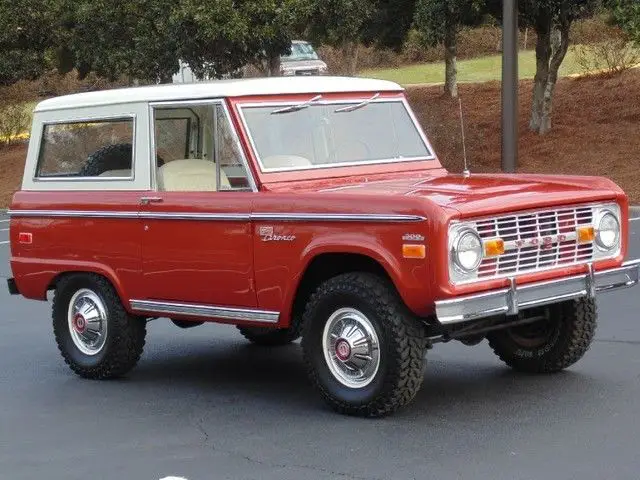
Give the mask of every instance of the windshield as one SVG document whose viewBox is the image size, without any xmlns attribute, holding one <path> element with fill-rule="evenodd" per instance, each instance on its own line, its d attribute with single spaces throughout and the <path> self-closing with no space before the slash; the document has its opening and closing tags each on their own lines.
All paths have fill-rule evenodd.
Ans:
<svg viewBox="0 0 640 480">
<path fill-rule="evenodd" d="M 291 48 L 291 55 L 282 55 L 282 61 L 310 60 L 318 60 L 319 58 L 317 54 L 310 43 L 292 43 Z"/>
<path fill-rule="evenodd" d="M 403 101 L 398 100 L 388 101 L 324 103 L 316 99 L 296 105 L 245 106 L 240 108 L 263 171 L 294 170 L 360 164 L 429 159 L 434 159 Z"/>
</svg>

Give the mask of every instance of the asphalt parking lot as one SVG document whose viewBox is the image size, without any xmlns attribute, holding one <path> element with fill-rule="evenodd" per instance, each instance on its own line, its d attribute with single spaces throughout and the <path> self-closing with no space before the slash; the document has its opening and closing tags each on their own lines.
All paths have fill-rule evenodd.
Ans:
<svg viewBox="0 0 640 480">
<path fill-rule="evenodd" d="M 562 374 L 541 377 L 515 374 L 501 365 L 485 344 L 469 348 L 457 343 L 437 346 L 430 352 L 424 387 L 414 404 L 391 417 L 371 420 L 342 417 L 328 410 L 306 381 L 298 344 L 273 350 L 249 346 L 232 327 L 209 325 L 181 331 L 163 319 L 150 323 L 146 349 L 140 364 L 125 380 L 96 382 L 79 379 L 66 368 L 54 344 L 49 318 L 49 304 L 9 296 L 4 285 L 0 285 L 0 479 L 109 479 L 156 480 L 173 474 L 193 480 L 216 479 L 463 479 L 637 479 L 640 466 L 637 435 L 640 430 L 640 288 L 607 294 L 599 299 L 600 325 L 595 343 L 583 361 Z M 8 221 L 0 215 L 0 278 L 9 276 Z M 631 258 L 640 258 L 640 221 L 631 223 Z"/>
</svg>

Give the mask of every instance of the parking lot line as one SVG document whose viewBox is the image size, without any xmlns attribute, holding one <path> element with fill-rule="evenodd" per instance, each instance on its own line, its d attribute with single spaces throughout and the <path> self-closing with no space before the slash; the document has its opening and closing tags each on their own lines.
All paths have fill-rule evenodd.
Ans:
<svg viewBox="0 0 640 480">
<path fill-rule="evenodd" d="M 11 243 L 8 241 L 0 241 L 0 245 L 7 244 Z"/>
<path fill-rule="evenodd" d="M 0 219 L 0 223 L 3 223 L 11 221 L 8 219 Z"/>
<path fill-rule="evenodd" d="M 0 232 L 7 231 L 9 231 L 8 227 L 7 229 L 0 229 Z"/>
</svg>

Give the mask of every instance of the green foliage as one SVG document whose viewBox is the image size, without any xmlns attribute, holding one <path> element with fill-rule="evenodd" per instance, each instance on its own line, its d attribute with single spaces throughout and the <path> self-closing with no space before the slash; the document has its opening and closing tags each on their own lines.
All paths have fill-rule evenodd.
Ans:
<svg viewBox="0 0 640 480">
<path fill-rule="evenodd" d="M 309 32 L 314 41 L 337 47 L 341 47 L 349 42 L 360 42 L 375 10 L 374 2 L 370 0 L 313 0 L 311 3 Z"/>
<path fill-rule="evenodd" d="M 52 2 L 48 0 L 2 0 L 0 4 L 0 85 L 9 85 L 21 79 L 33 79 L 42 74 L 46 68 L 46 62 L 45 51 L 50 42 L 50 26 L 51 20 L 49 7 Z"/>
<path fill-rule="evenodd" d="M 415 14 L 415 26 L 420 32 L 424 40 L 430 45 L 437 45 L 444 41 L 448 29 L 453 29 L 458 32 L 463 26 L 474 26 L 479 24 L 483 20 L 484 6 L 485 2 L 481 0 L 417 0 Z"/>
<path fill-rule="evenodd" d="M 81 78 L 92 72 L 104 77 L 112 79 L 124 74 L 142 80 L 159 80 L 169 77 L 177 68 L 177 39 L 169 14 L 173 3 L 169 0 L 140 0 L 133 2 L 126 0 L 62 0 L 63 5 L 61 20 L 58 33 L 59 39 L 56 50 L 58 66 L 63 73 L 74 67 L 78 69 Z"/>
<path fill-rule="evenodd" d="M 374 3 L 375 8 L 369 20 L 364 33 L 364 40 L 367 44 L 382 47 L 392 48 L 397 51 L 401 50 L 413 23 L 416 6 L 416 0 L 376 0 Z"/>
<path fill-rule="evenodd" d="M 640 44 L 640 2 L 637 0 L 611 0 L 607 2 L 607 7 L 610 9 L 612 17 L 616 24 L 620 26 L 637 44 Z"/>
<path fill-rule="evenodd" d="M 4 0 L 0 4 L 0 84 L 10 84 L 20 79 L 38 77 L 48 68 L 55 67 L 63 73 L 76 69 L 82 79 L 91 72 L 112 79 L 123 75 L 145 82 L 168 81 L 178 69 L 178 59 L 184 59 L 198 76 L 222 77 L 253 61 L 276 57 L 288 51 L 292 39 L 310 11 L 308 2 L 300 0 L 143 0 Z"/>
</svg>

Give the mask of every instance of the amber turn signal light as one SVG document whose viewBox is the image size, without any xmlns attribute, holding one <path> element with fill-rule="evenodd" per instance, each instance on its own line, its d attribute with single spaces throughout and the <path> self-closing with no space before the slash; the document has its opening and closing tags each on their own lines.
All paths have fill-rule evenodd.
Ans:
<svg viewBox="0 0 640 480">
<path fill-rule="evenodd" d="M 484 253 L 486 257 L 495 257 L 504 254 L 505 250 L 504 240 L 500 239 L 487 240 L 489 241 L 484 242 Z"/>
<path fill-rule="evenodd" d="M 409 244 L 403 244 L 402 249 L 404 259 L 405 258 L 418 259 L 422 259 L 426 258 L 426 249 L 425 245 Z"/>
<path fill-rule="evenodd" d="M 577 229 L 577 234 L 579 244 L 589 243 L 593 242 L 595 238 L 595 230 L 593 226 L 589 226 L 587 227 L 581 227 Z"/>
</svg>

